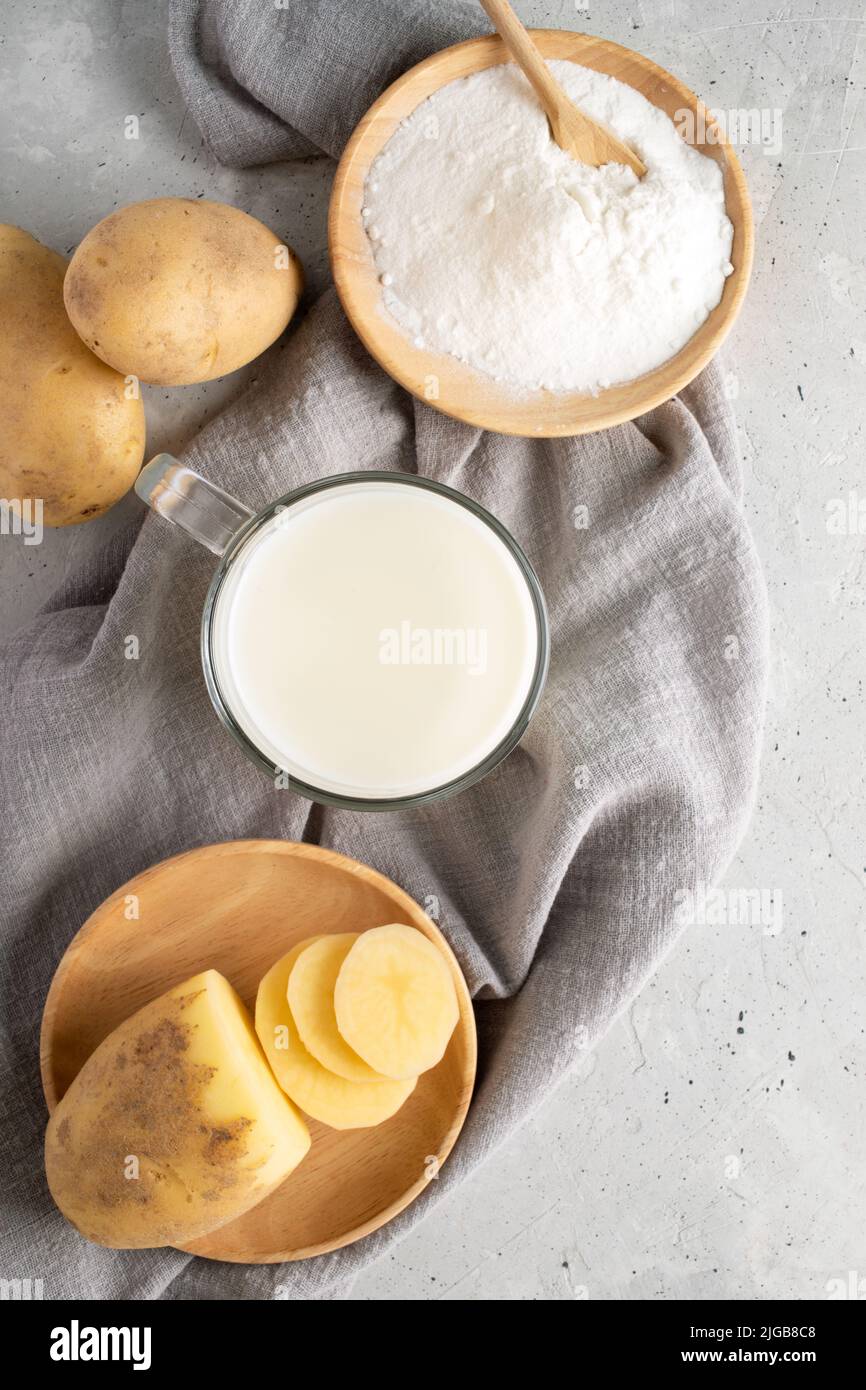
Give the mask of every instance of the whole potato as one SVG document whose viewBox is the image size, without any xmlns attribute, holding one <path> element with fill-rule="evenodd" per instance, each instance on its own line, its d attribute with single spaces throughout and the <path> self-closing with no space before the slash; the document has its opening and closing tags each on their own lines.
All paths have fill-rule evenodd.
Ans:
<svg viewBox="0 0 866 1390">
<path fill-rule="evenodd" d="M 158 385 L 182 385 L 213 379 L 235 370 L 261 354 L 284 330 L 294 311 L 304 283 L 298 259 L 261 223 L 235 207 L 202 200 L 165 198 L 136 203 L 109 215 L 88 233 L 73 256 L 65 281 L 65 299 L 68 316 L 88 347 L 115 369 Z"/>
<path fill-rule="evenodd" d="M 145 440 L 144 410 L 134 386 L 130 391 L 122 377 L 89 352 L 70 324 L 63 305 L 63 285 L 67 261 L 16 226 L 0 226 L 0 497 L 42 499 L 45 524 L 59 526 L 80 522 L 107 511 L 131 486 L 141 466 Z"/>
</svg>

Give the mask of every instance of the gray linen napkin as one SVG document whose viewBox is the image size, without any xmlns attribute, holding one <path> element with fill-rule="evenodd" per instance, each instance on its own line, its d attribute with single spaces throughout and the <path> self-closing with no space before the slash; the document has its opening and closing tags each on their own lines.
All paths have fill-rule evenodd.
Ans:
<svg viewBox="0 0 866 1390">
<path fill-rule="evenodd" d="M 46 1297 L 210 1299 L 344 1296 L 352 1275 L 403 1235 L 510 1134 L 633 998 L 678 935 L 677 893 L 716 881 L 730 860 L 750 814 L 760 745 L 767 655 L 765 589 L 741 510 L 734 428 L 716 369 L 708 369 L 685 393 L 638 421 L 582 440 L 528 441 L 481 433 L 410 399 L 377 368 L 351 332 L 330 290 L 288 341 L 271 351 L 255 388 L 200 434 L 185 459 L 254 506 L 319 475 L 356 467 L 418 470 L 476 497 L 510 527 L 538 570 L 551 610 L 553 655 L 546 697 L 522 745 L 486 781 L 448 802 L 406 814 L 364 815 L 319 808 L 274 787 L 239 753 L 211 712 L 198 663 L 198 624 L 213 561 L 153 514 L 116 541 L 2 652 L 4 714 L 0 738 L 8 843 L 0 861 L 3 926 L 2 1072 L 3 1276 L 44 1278 Z M 51 974 L 68 941 L 91 910 L 127 878 L 165 856 L 202 843 L 246 836 L 313 839 L 373 864 L 423 902 L 432 897 L 476 998 L 481 1053 L 477 1090 L 463 1135 L 438 1181 L 395 1223 L 352 1248 L 294 1266 L 249 1268 L 192 1260 L 176 1251 L 109 1253 L 87 1244 L 56 1214 L 44 1185 L 40 1155 L 45 1113 L 38 1077 L 38 1023 Z M 396 72 L 425 53 L 484 27 L 465 5 L 296 1 L 286 10 L 248 0 L 176 0 L 170 37 L 178 78 L 198 122 L 220 159 L 233 163 L 272 159 L 315 147 L 335 154 L 364 108 Z M 140 660 L 125 660 L 124 638 L 139 636 Z"/>
</svg>

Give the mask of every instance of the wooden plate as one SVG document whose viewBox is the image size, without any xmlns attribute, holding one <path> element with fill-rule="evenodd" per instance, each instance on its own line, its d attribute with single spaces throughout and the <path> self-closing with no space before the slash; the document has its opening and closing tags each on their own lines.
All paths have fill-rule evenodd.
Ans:
<svg viewBox="0 0 866 1390">
<path fill-rule="evenodd" d="M 735 321 L 746 292 L 753 256 L 754 233 L 748 190 L 738 159 L 701 101 L 677 79 L 640 54 L 605 40 L 560 30 L 532 30 L 533 38 L 546 57 L 573 60 L 628 84 L 671 117 L 687 109 L 694 114 L 697 132 L 706 131 L 708 139 L 695 146 L 722 167 L 727 211 L 734 230 L 732 253 L 733 272 L 726 280 L 721 301 L 681 351 L 657 369 L 633 381 L 601 391 L 597 396 L 539 391 L 519 396 L 450 357 L 416 348 L 382 306 L 381 289 L 361 214 L 364 184 L 370 165 L 400 122 L 442 85 L 475 72 L 510 60 L 498 35 L 476 39 L 442 50 L 409 71 L 388 88 L 360 121 L 344 152 L 337 171 L 329 211 L 329 243 L 334 280 L 346 314 L 369 352 L 396 381 L 423 401 L 431 377 L 438 379 L 439 397 L 427 403 L 465 422 L 506 434 L 546 437 L 574 435 L 602 430 L 643 413 L 675 395 L 698 374 L 716 352 Z"/>
<path fill-rule="evenodd" d="M 302 939 L 315 933 L 358 931 L 393 921 L 415 926 L 440 948 L 453 969 L 461 1014 L 442 1063 L 421 1077 L 413 1094 L 395 1116 L 377 1128 L 337 1132 L 308 1119 L 313 1144 L 306 1159 L 278 1190 L 248 1214 L 183 1248 L 206 1258 L 244 1263 L 270 1263 L 303 1259 L 342 1247 L 380 1228 L 423 1192 L 436 1161 L 444 1162 L 459 1133 L 470 1102 L 476 1067 L 476 1032 L 471 999 L 456 960 L 436 926 L 405 892 L 373 869 L 334 852 L 306 844 L 252 840 L 207 846 L 162 862 L 130 880 L 96 909 L 69 945 L 52 982 L 42 1019 L 41 1056 L 43 1088 L 52 1111 L 92 1051 L 116 1026 L 150 1000 L 206 967 L 216 968 L 228 978 L 248 1005 L 253 1006 L 258 982 L 274 961 Z"/>
</svg>

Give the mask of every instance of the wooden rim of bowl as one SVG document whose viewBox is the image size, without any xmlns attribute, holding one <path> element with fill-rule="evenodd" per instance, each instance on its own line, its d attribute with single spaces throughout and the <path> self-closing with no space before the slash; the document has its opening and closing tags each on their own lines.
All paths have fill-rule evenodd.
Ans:
<svg viewBox="0 0 866 1390">
<path fill-rule="evenodd" d="M 518 395 L 453 358 L 417 348 L 382 306 L 381 289 L 361 214 L 365 179 L 372 161 L 388 141 L 397 125 L 434 91 L 462 76 L 511 61 L 498 35 L 468 40 L 440 51 L 410 69 L 386 89 L 358 123 L 340 159 L 331 196 L 328 223 L 330 260 L 335 285 L 346 315 L 369 353 L 395 381 L 421 400 L 449 416 L 481 428 L 518 436 L 559 437 L 599 431 L 642 415 L 677 394 L 708 364 L 733 326 L 747 291 L 754 253 L 754 228 L 748 189 L 740 163 L 711 112 L 681 81 L 643 55 L 607 40 L 566 30 L 534 29 L 532 35 L 545 57 L 567 59 L 614 77 L 632 87 L 667 114 L 688 109 L 706 135 L 693 146 L 720 165 L 723 174 L 726 211 L 734 230 L 731 259 L 735 271 L 726 279 L 720 302 L 681 350 L 656 370 L 593 395 L 542 391 Z"/>
<path fill-rule="evenodd" d="M 113 1027 L 163 992 L 164 979 L 176 974 L 173 984 L 195 972 L 188 957 L 181 968 L 175 964 L 177 919 L 197 922 L 183 942 L 186 954 L 198 955 L 198 933 L 205 933 L 198 969 L 214 964 L 206 958 L 214 929 L 200 891 L 184 917 L 189 874 L 197 884 L 216 860 L 250 855 L 312 861 L 358 882 L 358 891 L 365 896 L 371 889 L 394 905 L 395 917 L 415 926 L 442 951 L 451 968 L 458 996 L 459 1021 L 442 1062 L 427 1074 L 433 1088 L 447 1084 L 437 1073 L 444 1066 L 450 1077 L 446 1115 L 436 1137 L 436 1157 L 441 1165 L 452 1151 L 471 1103 L 477 1060 L 477 1037 L 471 996 L 457 960 L 441 931 L 409 894 L 384 875 L 357 860 L 317 845 L 279 840 L 237 840 L 194 848 L 159 862 L 131 878 L 97 907 L 72 939 L 58 964 L 45 1002 L 40 1034 L 40 1070 L 48 1110 L 52 1113 L 81 1064 Z M 279 1197 L 282 1188 L 233 1222 L 179 1248 L 202 1257 L 236 1263 L 277 1263 L 301 1260 L 342 1248 L 380 1229 L 412 1203 L 429 1185 L 429 1174 L 423 1172 L 383 1206 L 324 1239 L 292 1245 L 279 1225 L 279 1212 L 260 1219 L 267 1232 L 267 1249 L 259 1232 L 253 1241 L 245 1223 Z M 69 1020 L 106 990 L 106 975 L 131 941 L 135 963 L 122 977 L 123 1005 L 116 1020 L 100 1018 L 95 1031 L 102 1036 L 90 1038 L 63 1075 L 64 1025 L 69 1032 Z M 287 1190 L 304 1175 L 319 1144 L 328 1175 L 333 1153 L 340 1144 L 380 1143 L 387 1149 L 387 1127 L 410 1124 L 408 1104 L 383 1126 L 363 1130 L 333 1131 L 304 1116 L 314 1140 L 311 1153 L 282 1186 Z M 135 891 L 144 900 L 144 888 L 169 878 L 173 881 L 156 892 L 169 893 L 176 918 L 142 938 L 140 924 L 126 922 L 122 911 L 128 894 Z M 267 959 L 250 961 L 248 919 L 235 931 L 230 948 L 222 942 L 221 956 L 230 950 L 245 958 L 244 975 L 259 978 L 292 942 L 289 935 L 268 945 Z M 154 985 L 154 976 L 144 977 L 148 963 L 158 962 L 164 978 Z M 222 959 L 220 965 L 234 986 L 249 995 Z M 322 1181 L 309 1166 L 305 1173 L 313 1184 Z M 296 929 L 301 940 L 307 925 Z M 103 946 L 110 946 L 107 963 Z M 87 1011 L 92 1024 L 95 1010 Z"/>
</svg>

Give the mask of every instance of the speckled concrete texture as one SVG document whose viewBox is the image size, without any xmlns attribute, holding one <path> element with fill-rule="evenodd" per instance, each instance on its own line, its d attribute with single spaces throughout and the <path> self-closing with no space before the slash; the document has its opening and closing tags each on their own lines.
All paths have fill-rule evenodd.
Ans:
<svg viewBox="0 0 866 1390">
<path fill-rule="evenodd" d="M 796 0 L 783 6 L 733 0 L 723 10 L 686 0 L 658 4 L 517 2 L 525 22 L 595 32 L 639 49 L 674 72 L 736 126 L 758 223 L 754 285 L 724 358 L 740 429 L 747 511 L 764 561 L 774 615 L 774 664 L 763 775 L 755 817 L 727 878 L 718 916 L 730 918 L 738 889 L 773 895 L 774 912 L 750 923 L 697 923 L 624 1019 L 520 1135 L 406 1242 L 356 1284 L 356 1299 L 574 1299 L 827 1297 L 829 1280 L 866 1279 L 864 1024 L 866 864 L 863 764 L 864 607 L 866 603 L 866 485 L 863 474 L 866 379 L 866 131 L 864 23 L 860 3 Z M 179 96 L 167 62 L 164 3 L 73 0 L 60 6 L 6 0 L 0 20 L 0 218 L 68 253 L 96 220 L 123 203 L 163 194 L 200 194 L 238 204 L 262 218 L 299 250 L 313 294 L 327 278 L 325 218 L 333 166 L 323 159 L 238 173 L 213 166 Z M 0 620 L 6 630 L 22 625 L 69 570 L 138 504 L 131 497 L 100 522 L 48 535 L 38 548 L 0 536 Z M 151 451 L 179 446 L 256 372 L 256 366 L 204 387 L 146 393 Z M 139 139 L 124 138 L 128 115 L 139 117 Z"/>
</svg>

